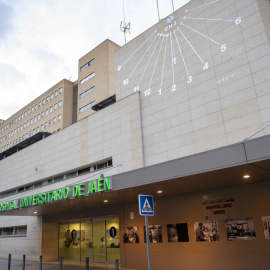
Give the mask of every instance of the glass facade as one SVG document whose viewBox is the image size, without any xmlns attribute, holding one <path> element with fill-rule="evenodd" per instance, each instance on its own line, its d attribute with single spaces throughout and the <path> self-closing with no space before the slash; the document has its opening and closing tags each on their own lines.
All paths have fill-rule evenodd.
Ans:
<svg viewBox="0 0 270 270">
<path fill-rule="evenodd" d="M 112 219 L 109 219 L 86 221 L 78 223 L 61 224 L 59 227 L 59 257 L 63 257 L 63 259 L 81 261 L 85 261 L 85 258 L 88 257 L 90 262 L 113 262 L 117 259 L 120 260 L 120 251 L 119 228 L 119 221 L 116 217 Z M 109 232 L 113 230 L 117 232 L 115 235 Z"/>
</svg>

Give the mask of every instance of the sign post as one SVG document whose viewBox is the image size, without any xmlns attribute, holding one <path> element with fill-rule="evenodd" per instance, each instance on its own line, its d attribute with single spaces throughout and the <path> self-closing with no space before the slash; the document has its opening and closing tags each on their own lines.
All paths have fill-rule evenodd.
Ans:
<svg viewBox="0 0 270 270">
<path fill-rule="evenodd" d="M 154 216 L 154 207 L 153 196 L 149 195 L 140 195 L 138 196 L 139 206 L 139 212 L 141 216 L 145 216 L 146 237 L 147 247 L 148 266 L 148 270 L 151 270 L 151 261 L 150 246 L 149 235 L 148 220 L 148 216 Z"/>
</svg>

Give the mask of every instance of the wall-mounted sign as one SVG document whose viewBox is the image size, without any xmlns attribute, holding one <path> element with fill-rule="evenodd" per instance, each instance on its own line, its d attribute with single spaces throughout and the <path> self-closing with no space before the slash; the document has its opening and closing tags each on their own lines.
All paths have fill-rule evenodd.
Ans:
<svg viewBox="0 0 270 270">
<path fill-rule="evenodd" d="M 236 210 L 235 199 L 233 198 L 227 198 L 223 199 L 212 199 L 205 201 L 202 203 L 203 209 L 203 213 L 206 220 L 223 220 L 236 217 Z"/>
<path fill-rule="evenodd" d="M 3 212 L 27 207 L 39 205 L 61 201 L 71 199 L 73 198 L 86 196 L 99 193 L 105 191 L 112 190 L 112 185 L 111 176 L 106 178 L 102 178 L 95 180 L 66 187 L 61 188 L 54 190 L 32 195 L 22 198 L 0 203 L 0 212 Z"/>
</svg>

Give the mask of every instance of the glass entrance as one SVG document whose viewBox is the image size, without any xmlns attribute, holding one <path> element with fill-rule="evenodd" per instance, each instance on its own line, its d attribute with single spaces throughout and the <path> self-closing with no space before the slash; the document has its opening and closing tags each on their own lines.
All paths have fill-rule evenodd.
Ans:
<svg viewBox="0 0 270 270">
<path fill-rule="evenodd" d="M 119 228 L 119 221 L 116 217 L 115 219 L 95 220 L 86 222 L 86 221 L 78 223 L 61 224 L 59 227 L 59 257 L 63 257 L 63 259 L 82 261 L 84 261 L 87 256 L 91 262 L 113 262 L 117 259 L 120 260 L 120 251 Z"/>
</svg>

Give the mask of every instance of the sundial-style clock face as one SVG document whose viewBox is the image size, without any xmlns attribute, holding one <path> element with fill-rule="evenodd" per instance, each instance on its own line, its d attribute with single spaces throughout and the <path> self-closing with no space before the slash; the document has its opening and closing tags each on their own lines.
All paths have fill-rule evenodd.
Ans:
<svg viewBox="0 0 270 270">
<path fill-rule="evenodd" d="M 200 82 L 202 80 L 197 76 L 205 72 L 214 67 L 216 63 L 220 64 L 226 56 L 223 56 L 231 49 L 229 44 L 227 44 L 223 36 L 217 32 L 213 34 L 208 32 L 209 27 L 220 29 L 220 33 L 225 29 L 229 27 L 239 27 L 242 21 L 241 17 L 235 12 L 222 14 L 216 11 L 220 3 L 228 2 L 228 0 L 200 1 L 201 4 L 193 7 L 174 14 L 161 21 L 156 27 L 162 27 L 154 30 L 147 38 L 137 45 L 136 49 L 130 50 L 129 55 L 118 64 L 116 71 L 120 73 L 121 87 L 122 91 L 129 89 L 130 93 L 140 91 L 146 97 L 154 94 L 163 95 L 165 91 L 172 94 L 178 90 L 179 85 L 185 83 L 187 87 Z M 228 74 L 224 77 L 221 77 L 216 83 L 229 79 L 235 74 Z M 206 16 L 212 14 L 211 18 Z M 213 60 L 214 57 L 219 60 Z"/>
</svg>

